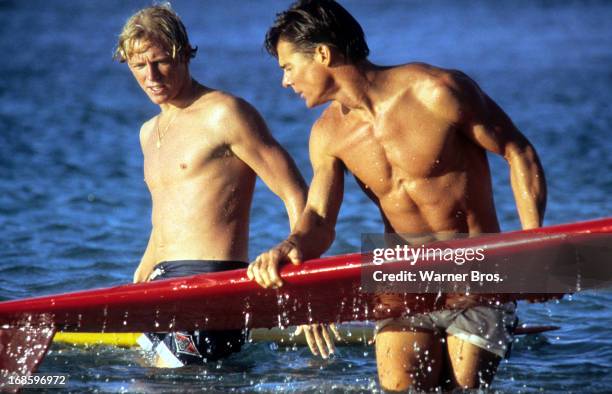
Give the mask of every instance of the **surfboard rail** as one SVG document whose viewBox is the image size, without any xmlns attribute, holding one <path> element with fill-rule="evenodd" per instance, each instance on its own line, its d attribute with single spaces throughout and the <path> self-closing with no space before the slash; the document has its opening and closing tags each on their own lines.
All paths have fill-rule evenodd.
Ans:
<svg viewBox="0 0 612 394">
<path fill-rule="evenodd" d="M 131 284 L 64 294 L 0 302 L 0 324 L 5 327 L 27 325 L 27 317 L 43 315 L 48 316 L 56 329 L 64 331 L 97 332 L 169 331 L 176 330 L 261 328 L 282 327 L 313 322 L 338 322 L 372 320 L 398 316 L 402 314 L 425 312 L 443 307 L 436 293 L 396 295 L 393 306 L 376 294 L 362 292 L 361 274 L 363 269 L 372 263 L 364 262 L 364 255 L 356 253 L 307 261 L 299 266 L 285 265 L 280 272 L 285 284 L 281 289 L 264 289 L 248 279 L 244 269 L 136 284 Z M 612 218 L 546 227 L 538 229 L 497 234 L 484 237 L 454 240 L 445 243 L 457 247 L 487 246 L 488 256 L 500 258 L 517 254 L 531 258 L 541 251 L 577 242 L 584 242 L 584 234 L 603 234 L 608 242 L 612 233 Z M 531 293 L 491 294 L 495 300 L 522 300 L 541 301 L 559 297 L 563 294 Z M 516 271 L 534 269 L 526 263 L 524 267 L 517 267 Z"/>
<path fill-rule="evenodd" d="M 299 266 L 285 265 L 279 272 L 285 284 L 281 289 L 264 289 L 248 279 L 244 269 L 136 284 L 132 284 L 63 294 L 0 302 L 0 390 L 16 389 L 3 384 L 9 374 L 29 375 L 43 359 L 56 330 L 71 332 L 155 332 L 204 329 L 209 330 L 284 327 L 315 322 L 370 321 L 445 308 L 444 298 L 427 288 L 420 292 L 390 294 L 364 291 L 362 273 L 374 266 L 370 254 L 349 254 L 306 261 Z M 581 258 L 580 247 L 590 249 L 587 257 L 606 269 L 603 275 L 609 277 L 612 218 L 444 242 L 453 248 L 484 247 L 495 263 L 503 265 L 508 256 L 519 257 L 510 268 L 528 275 L 536 267 L 550 269 L 548 258 L 552 255 L 562 257 L 563 264 L 555 268 L 567 269 L 570 277 L 577 271 L 570 270 Z M 542 291 L 514 293 L 509 289 L 500 288 L 500 292 L 478 295 L 493 302 L 516 300 L 544 301 L 559 297 L 571 290 L 554 293 Z M 388 266 L 397 268 L 407 261 L 390 261 Z M 575 290 L 581 290 L 578 282 Z"/>
</svg>

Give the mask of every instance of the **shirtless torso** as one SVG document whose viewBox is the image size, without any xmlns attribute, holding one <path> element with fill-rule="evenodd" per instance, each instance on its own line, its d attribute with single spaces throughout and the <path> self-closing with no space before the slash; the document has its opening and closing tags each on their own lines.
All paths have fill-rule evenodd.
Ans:
<svg viewBox="0 0 612 394">
<path fill-rule="evenodd" d="M 248 261 L 248 235 L 250 211 L 256 176 L 261 176 L 268 186 L 285 201 L 291 223 L 297 221 L 303 202 L 301 195 L 304 187 L 298 172 L 288 156 L 270 135 L 258 114 L 248 103 L 224 93 L 201 88 L 201 95 L 189 106 L 181 110 L 172 118 L 166 131 L 158 125 L 159 115 L 143 125 L 140 138 L 144 157 L 144 177 L 152 197 L 152 231 L 143 263 L 134 277 L 136 281 L 145 280 L 154 265 L 163 261 L 186 260 L 221 260 Z M 163 139 L 158 146 L 161 132 Z"/>
<path fill-rule="evenodd" d="M 148 244 L 134 277 L 135 282 L 146 281 L 155 265 L 163 261 L 194 260 L 248 261 L 249 216 L 256 176 L 260 176 L 269 188 L 284 201 L 291 226 L 296 223 L 304 205 L 306 187 L 293 161 L 270 134 L 263 120 L 254 108 L 245 101 L 223 92 L 208 88 L 191 79 L 186 63 L 171 59 L 167 51 L 154 41 L 142 41 L 135 46 L 139 49 L 129 60 L 130 68 L 137 81 L 154 103 L 159 104 L 162 112 L 141 127 L 140 140 L 144 158 L 144 178 L 152 197 L 152 229 Z"/>
<path fill-rule="evenodd" d="M 546 197 L 544 175 L 535 150 L 500 107 L 463 73 L 418 63 L 383 68 L 364 60 L 354 63 L 327 44 L 318 44 L 312 53 L 306 53 L 281 37 L 275 47 L 280 67 L 284 70 L 283 85 L 299 93 L 309 107 L 332 102 L 312 128 L 309 149 L 314 172 L 304 213 L 288 239 L 257 258 L 249 268 L 249 275 L 264 287 L 283 285 L 277 273 L 277 266 L 286 259 L 294 263 L 318 256 L 327 250 L 335 236 L 334 230 L 343 196 L 344 169 L 352 173 L 363 190 L 378 207 L 387 233 L 419 234 L 430 233 L 462 233 L 475 234 L 500 231 L 495 210 L 487 151 L 503 156 L 509 165 L 511 184 L 523 229 L 541 226 Z M 382 326 L 376 337 L 377 366 L 381 385 L 389 390 L 406 390 L 411 386 L 427 390 L 445 385 L 447 375 L 454 387 L 474 388 L 490 383 L 501 357 L 474 344 L 475 340 L 451 335 L 440 337 L 436 330 L 408 330 L 404 322 L 398 320 Z M 474 296 L 447 295 L 445 306 L 450 309 L 465 310 L 479 306 Z M 488 322 L 503 331 L 501 314 Z M 444 358 L 448 360 L 450 372 L 444 372 Z"/>
<path fill-rule="evenodd" d="M 375 116 L 367 115 L 362 111 L 350 111 L 337 102 L 330 105 L 313 129 L 311 147 L 324 165 L 332 166 L 334 160 L 340 161 L 355 177 L 362 189 L 380 209 L 385 225 L 385 232 L 404 233 L 451 232 L 474 233 L 499 231 L 493 200 L 490 172 L 485 151 L 470 140 L 470 131 L 462 120 L 460 111 L 446 108 L 443 114 L 435 109 L 443 95 L 451 95 L 447 80 L 454 77 L 451 73 L 423 65 L 414 64 L 380 71 L 375 85 L 392 88 L 378 92 L 382 100 L 375 104 Z M 336 169 L 336 177 L 341 176 Z"/>
<path fill-rule="evenodd" d="M 189 259 L 234 260 L 246 261 L 247 251 L 249 213 L 255 180 L 255 173 L 232 152 L 226 135 L 216 124 L 218 116 L 214 113 L 221 106 L 219 100 L 232 100 L 220 92 L 211 92 L 204 95 L 187 109 L 177 115 L 160 148 L 156 146 L 158 141 L 157 130 L 158 116 L 143 125 L 141 138 L 144 157 L 144 167 L 145 181 L 152 196 L 152 238 L 156 260 L 161 261 Z M 193 122 L 194 117 L 201 122 Z"/>
</svg>

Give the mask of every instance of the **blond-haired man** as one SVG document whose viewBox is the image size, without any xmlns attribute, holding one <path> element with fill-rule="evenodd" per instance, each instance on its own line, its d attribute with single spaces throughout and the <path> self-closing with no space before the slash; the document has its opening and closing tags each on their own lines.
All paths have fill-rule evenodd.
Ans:
<svg viewBox="0 0 612 394">
<path fill-rule="evenodd" d="M 153 103 L 159 105 L 161 112 L 141 126 L 140 141 L 144 157 L 144 177 L 152 198 L 152 229 L 146 250 L 134 275 L 134 283 L 246 267 L 248 259 L 248 233 L 250 209 L 256 176 L 260 176 L 269 188 L 283 200 L 287 210 L 291 228 L 296 223 L 305 203 L 306 186 L 293 161 L 271 135 L 257 111 L 244 100 L 203 85 L 190 76 L 189 64 L 198 49 L 191 47 L 185 27 L 175 12 L 167 4 L 141 9 L 127 21 L 119 38 L 114 58 L 126 63 L 139 85 Z M 157 352 L 159 366 L 175 367 L 219 359 L 239 350 L 245 335 L 239 331 L 150 334 L 142 338 L 142 344 Z"/>
</svg>

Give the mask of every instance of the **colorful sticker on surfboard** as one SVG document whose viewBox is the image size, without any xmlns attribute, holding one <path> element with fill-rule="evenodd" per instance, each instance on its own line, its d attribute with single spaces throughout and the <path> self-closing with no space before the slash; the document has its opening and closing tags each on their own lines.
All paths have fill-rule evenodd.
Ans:
<svg viewBox="0 0 612 394">
<path fill-rule="evenodd" d="M 179 353 L 181 353 L 197 357 L 202 357 L 192 339 L 191 335 L 187 335 L 177 332 L 173 334 L 176 348 Z"/>
</svg>

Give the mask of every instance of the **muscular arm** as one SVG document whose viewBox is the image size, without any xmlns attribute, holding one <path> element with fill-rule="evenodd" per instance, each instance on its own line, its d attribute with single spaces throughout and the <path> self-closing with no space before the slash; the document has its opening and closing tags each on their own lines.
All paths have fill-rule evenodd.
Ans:
<svg viewBox="0 0 612 394">
<path fill-rule="evenodd" d="M 249 278 L 266 288 L 283 286 L 278 271 L 279 264 L 287 259 L 294 264 L 298 264 L 304 259 L 316 258 L 328 249 L 332 243 L 335 235 L 335 226 L 343 194 L 343 167 L 340 160 L 326 153 L 328 131 L 322 128 L 319 121 L 313 128 L 310 140 L 310 158 L 313 166 L 314 174 L 303 214 L 289 237 L 274 248 L 261 254 L 255 261 L 250 264 L 247 273 Z M 326 325 L 318 324 L 300 326 L 296 334 L 300 331 L 304 332 L 309 348 L 314 355 L 320 355 L 325 358 L 334 351 L 334 345 Z M 335 328 L 332 324 L 329 328 L 339 337 Z"/>
<path fill-rule="evenodd" d="M 284 203 L 289 217 L 290 227 L 294 228 L 303 210 L 306 198 L 307 188 L 305 183 L 293 160 L 270 134 L 263 120 L 254 108 L 244 101 L 239 99 L 232 98 L 227 100 L 227 106 L 222 124 L 227 134 L 229 147 L 235 155 L 247 164 Z"/>
<path fill-rule="evenodd" d="M 303 259 L 309 259 L 318 257 L 330 246 L 334 239 L 336 222 L 343 194 L 343 169 L 340 160 L 326 153 L 326 130 L 321 128 L 317 123 L 313 129 L 310 141 L 310 153 L 314 174 L 303 214 L 289 237 L 274 248 L 261 254 L 249 267 L 249 277 L 264 287 L 281 286 L 282 282 L 278 274 L 278 267 L 281 262 L 288 260 L 295 264 L 299 264 Z"/>
<path fill-rule="evenodd" d="M 515 199 L 518 212 L 523 229 L 536 228 L 541 226 L 546 206 L 546 183 L 543 169 L 535 149 L 527 139 L 517 128 L 510 119 L 496 103 L 479 89 L 474 82 L 465 77 L 459 80 L 460 92 L 457 96 L 463 113 L 463 121 L 460 127 L 470 139 L 478 145 L 487 150 L 503 156 L 510 168 L 511 185 Z"/>
<path fill-rule="evenodd" d="M 335 236 L 335 226 L 343 196 L 344 182 L 343 166 L 340 160 L 327 154 L 325 150 L 327 142 L 325 138 L 326 130 L 316 128 L 320 126 L 315 125 L 311 137 L 309 146 L 310 158 L 313 168 L 313 177 L 303 215 L 288 240 L 299 246 L 304 259 L 317 258 L 331 246 Z"/>
</svg>

